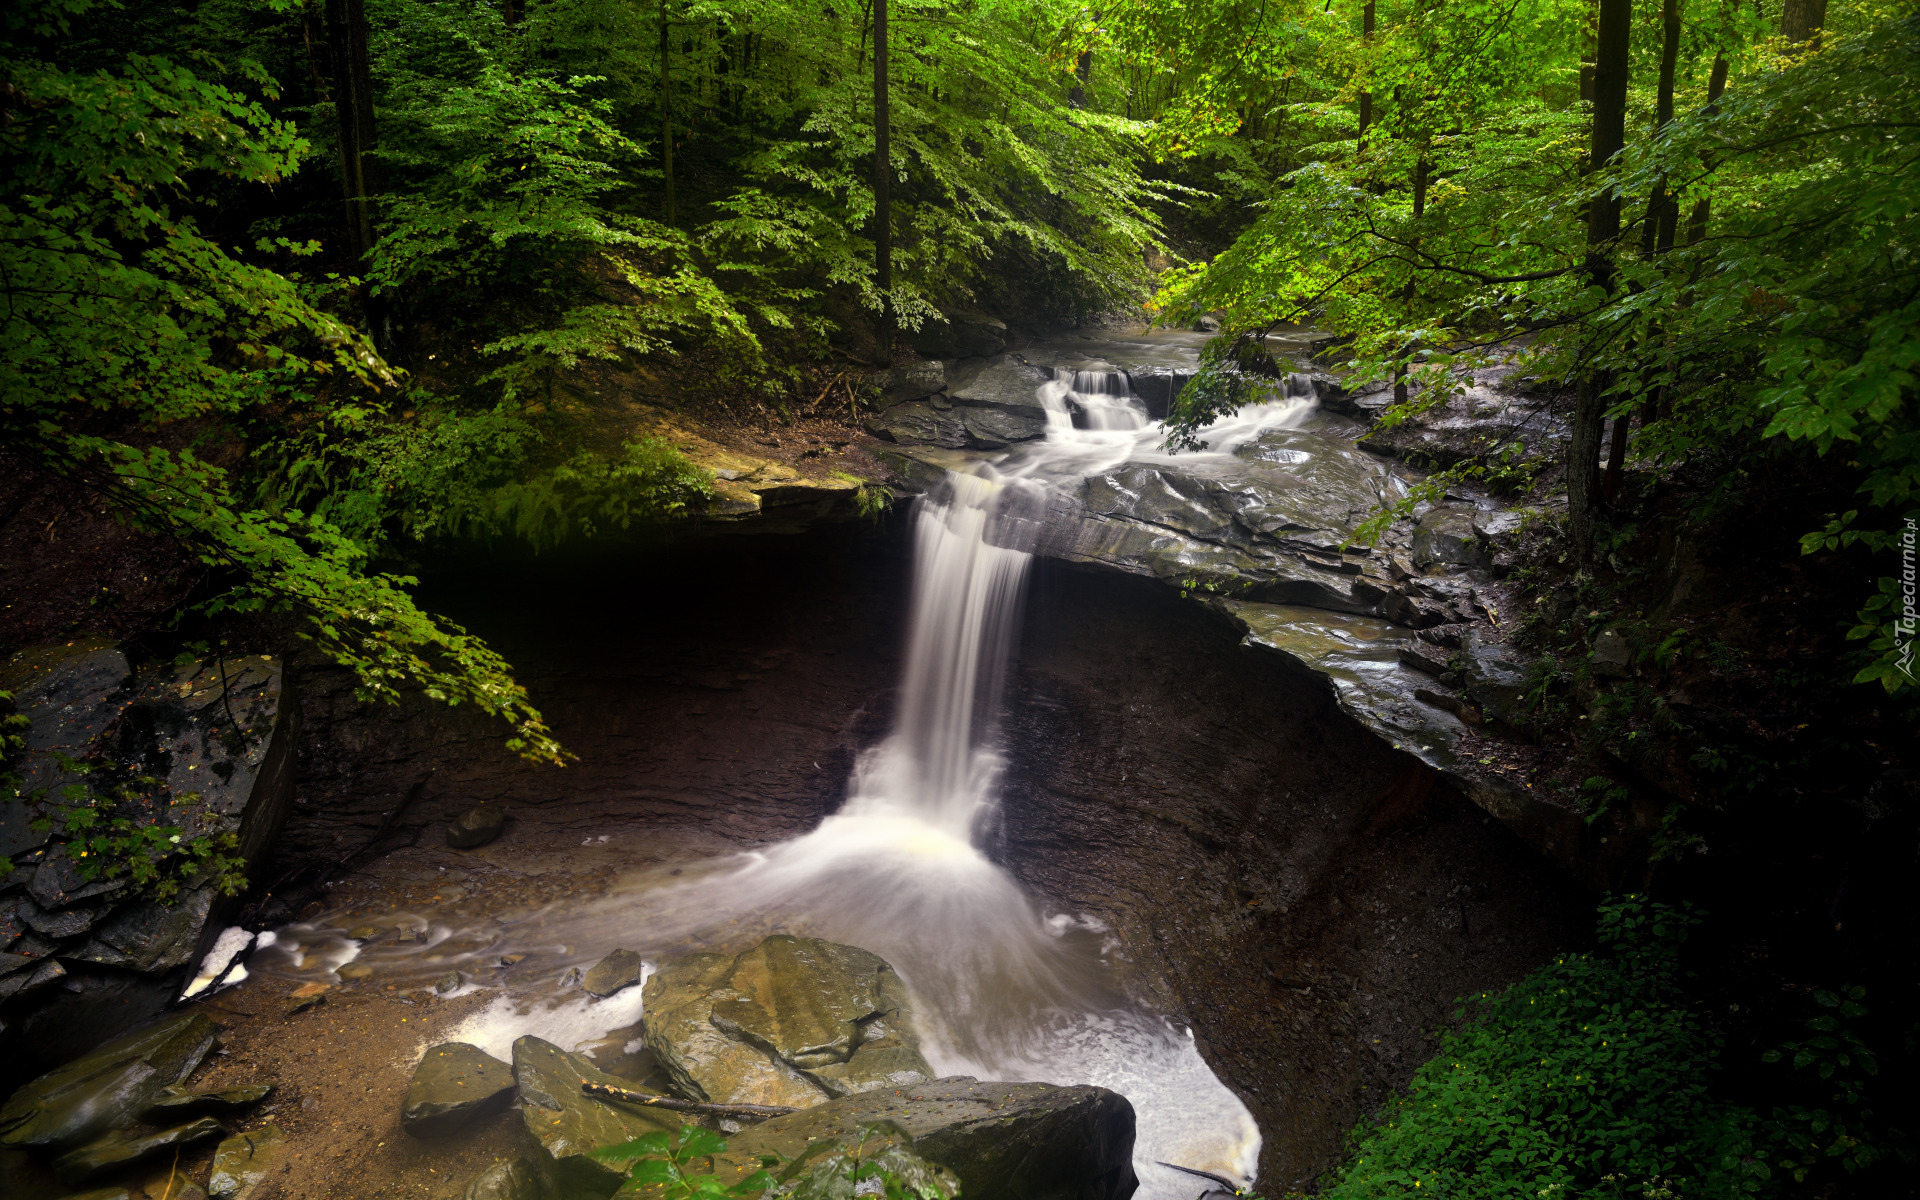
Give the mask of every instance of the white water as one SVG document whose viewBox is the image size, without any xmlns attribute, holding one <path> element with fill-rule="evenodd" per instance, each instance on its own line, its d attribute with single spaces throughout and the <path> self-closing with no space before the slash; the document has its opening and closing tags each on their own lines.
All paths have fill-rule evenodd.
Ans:
<svg viewBox="0 0 1920 1200">
<path fill-rule="evenodd" d="M 1036 397 L 1047 411 L 1049 428 L 1045 441 L 1019 447 L 997 469 L 1004 477 L 1062 484 L 1108 471 L 1125 462 L 1170 462 L 1174 457 L 1161 447 L 1165 432 L 1132 391 L 1125 373 L 1105 371 L 1073 371 L 1055 368 L 1053 381 L 1039 387 Z M 1267 398 L 1203 429 L 1204 451 L 1180 454 L 1182 463 L 1229 457 L 1268 430 L 1295 428 L 1313 411 L 1316 403 L 1309 377 L 1297 374 L 1269 387 Z"/>
<path fill-rule="evenodd" d="M 573 909 L 537 913 L 484 936 L 485 954 L 496 956 L 509 945 L 570 955 L 628 946 L 656 961 L 694 946 L 739 949 L 776 928 L 862 946 L 892 962 L 912 990 L 930 1064 L 942 1075 L 1105 1086 L 1128 1096 L 1136 1112 L 1135 1166 L 1142 1200 L 1192 1200 L 1211 1185 L 1160 1164 L 1175 1163 L 1251 1184 L 1262 1138 L 1249 1111 L 1207 1068 L 1189 1032 L 1141 1008 L 1118 992 L 1111 958 L 1123 951 L 1098 920 L 1039 910 L 1009 874 L 982 854 L 976 840 L 996 808 L 1002 762 L 993 737 L 1005 664 L 1018 626 L 1028 565 L 1028 502 L 1046 489 L 1130 462 L 1161 460 L 1160 434 L 1121 374 L 1061 371 L 1037 396 L 1049 413 L 1049 435 L 917 502 L 910 639 L 895 729 L 859 759 L 842 809 L 803 837 L 713 864 L 673 886 L 620 894 Z M 631 1029 L 640 1016 L 640 988 L 597 1002 L 577 991 L 501 997 L 451 1034 L 505 1056 L 514 1037 L 531 1032 L 572 1048 Z M 1297 424 L 1312 408 L 1311 387 L 1304 396 L 1285 392 L 1207 430 L 1208 455 L 1226 455 L 1268 430 Z M 322 932 L 288 930 L 279 951 L 290 963 L 346 961 L 355 944 Z M 453 939 L 456 930 L 421 919 L 425 952 Z M 443 969 L 482 955 L 482 951 L 437 960 Z"/>
</svg>

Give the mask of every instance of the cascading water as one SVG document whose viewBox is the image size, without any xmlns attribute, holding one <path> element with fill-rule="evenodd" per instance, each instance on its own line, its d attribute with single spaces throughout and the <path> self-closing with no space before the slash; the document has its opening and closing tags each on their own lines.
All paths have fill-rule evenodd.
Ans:
<svg viewBox="0 0 1920 1200">
<path fill-rule="evenodd" d="M 691 880 L 532 916 L 510 927 L 506 940 L 522 946 L 628 946 L 656 958 L 782 929 L 866 947 L 891 962 L 913 990 L 927 1057 L 938 1072 L 998 1080 L 1097 1084 L 1127 1095 L 1136 1112 L 1135 1166 L 1145 1200 L 1190 1200 L 1205 1187 L 1167 1162 L 1251 1183 L 1262 1139 L 1250 1113 L 1201 1060 L 1191 1033 L 1147 1011 L 1120 992 L 1110 958 L 1121 947 L 1097 920 L 1041 910 L 975 843 L 995 808 L 1002 762 L 993 738 L 1003 675 L 1019 619 L 1038 504 L 1046 489 L 1119 464 L 1161 457 L 1159 432 L 1121 372 L 1058 371 L 1037 395 L 1050 417 L 1049 435 L 973 475 L 950 475 L 941 493 L 920 499 L 914 516 L 915 572 L 907 657 L 895 727 L 857 762 L 843 807 L 805 836 L 698 870 Z M 528 1005 L 525 997 L 503 996 L 452 1035 L 505 1056 L 514 1035 L 531 1032 L 573 1045 L 638 1021 L 641 988 L 600 1002 L 569 992 L 557 1003 Z M 1310 383 L 1303 397 L 1293 387 L 1207 430 L 1210 454 L 1226 455 L 1271 428 L 1293 424 L 1312 406 Z M 345 939 L 295 927 L 280 942 L 281 970 L 306 958 L 334 968 L 357 952 Z M 457 934 L 435 926 L 425 951 Z M 487 952 L 498 955 L 504 943 L 494 934 Z"/>
</svg>

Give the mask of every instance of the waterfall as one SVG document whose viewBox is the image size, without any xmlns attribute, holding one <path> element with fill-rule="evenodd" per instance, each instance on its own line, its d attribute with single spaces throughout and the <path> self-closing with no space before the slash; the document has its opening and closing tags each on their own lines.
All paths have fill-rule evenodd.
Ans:
<svg viewBox="0 0 1920 1200">
<path fill-rule="evenodd" d="M 649 883 L 588 904 L 541 910 L 515 922 L 512 942 L 568 954 L 577 946 L 627 946 L 657 961 L 696 948 L 738 951 L 771 932 L 791 932 L 861 946 L 891 962 L 913 993 L 923 1051 L 937 1073 L 993 1080 L 1099 1085 L 1126 1096 L 1136 1111 L 1137 1200 L 1194 1200 L 1205 1185 L 1161 1164 L 1173 1162 L 1251 1184 L 1262 1138 L 1250 1112 L 1207 1068 L 1191 1031 L 1140 1006 L 1118 984 L 1119 941 L 1096 917 L 1043 909 L 979 844 L 997 808 L 1003 760 L 995 742 L 1003 681 L 1018 628 L 1029 566 L 1050 489 L 1127 458 L 1151 457 L 1159 436 L 1122 372 L 1060 371 L 1038 391 L 1051 420 L 1049 438 L 975 474 L 950 474 L 940 488 L 916 501 L 910 623 L 897 709 L 889 735 L 860 754 L 842 807 L 802 837 L 695 867 L 667 887 Z M 531 1005 L 506 995 L 461 1025 L 460 1037 L 504 1048 L 518 1033 L 533 1032 L 568 1042 L 638 1020 L 639 988 L 602 1002 L 568 990 Z M 1269 414 L 1248 416 L 1242 426 L 1254 430 Z M 291 952 L 319 954 L 319 941 Z"/>
<path fill-rule="evenodd" d="M 891 737 L 863 759 L 854 777 L 845 813 L 850 816 L 907 816 L 969 841 L 976 822 L 992 805 L 1001 759 L 985 741 L 997 711 L 1005 665 L 1017 626 L 1030 554 L 989 542 L 989 530 L 1002 486 L 979 476 L 953 475 L 943 497 L 923 501 L 914 516 L 915 558 L 909 642 L 898 717 Z"/>
</svg>

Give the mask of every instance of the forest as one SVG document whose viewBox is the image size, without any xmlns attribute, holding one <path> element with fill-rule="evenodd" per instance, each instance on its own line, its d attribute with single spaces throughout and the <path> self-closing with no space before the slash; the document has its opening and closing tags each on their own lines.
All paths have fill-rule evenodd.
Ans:
<svg viewBox="0 0 1920 1200">
<path fill-rule="evenodd" d="M 270 651 L 340 685 L 329 712 L 439 713 L 500 773 L 591 773 L 599 743 L 574 737 L 553 672 L 531 674 L 446 578 L 551 603 L 613 556 L 640 626 L 700 610 L 758 550 L 683 551 L 780 483 L 844 495 L 836 520 L 883 539 L 957 486 L 955 462 L 904 450 L 903 400 L 929 430 L 981 410 L 958 381 L 902 391 L 928 363 L 948 382 L 1091 329 L 1206 336 L 1134 456 L 1076 472 L 1073 496 L 1144 462 L 1205 477 L 1222 435 L 1312 379 L 1322 410 L 1363 416 L 1386 486 L 1301 559 L 1320 574 L 1290 591 L 1198 553 L 1154 575 L 1219 614 L 1268 603 L 1362 613 L 1311 598 L 1380 578 L 1371 607 L 1458 741 L 1444 763 L 1558 815 L 1460 793 L 1540 845 L 1580 884 L 1578 932 L 1527 960 L 1440 984 L 1417 1055 L 1341 1093 L 1313 1164 L 1213 1181 L 1238 1194 L 1561 1198 L 1910 1195 L 1915 1104 L 1900 1085 L 1920 1048 L 1907 888 L 1919 839 L 1916 545 L 1920 482 L 1920 10 L 1902 0 L 381 0 L 13 0 L 0 18 L 0 462 L 0 650 L 112 636 L 140 663 L 216 662 Z M 55 952 L 15 949 L 31 865 L 53 835 L 87 886 L 173 903 L 209 881 L 264 930 L 262 881 L 307 900 L 366 858 L 311 865 L 152 807 L 149 776 L 78 766 L 80 743 L 48 743 L 15 675 L 0 680 L 11 796 L 39 803 L 27 757 L 50 752 L 83 786 L 0 859 L 7 973 Z M 916 1157 L 862 1159 L 858 1141 L 811 1185 L 754 1175 L 760 1191 L 990 1199 Z M 714 1197 L 725 1142 L 688 1129 L 624 1146 L 635 1186 Z M 1474 507 L 1473 586 L 1407 583 L 1404 554 L 1438 579 L 1432 513 Z M 1052 418 L 1024 396 L 1006 418 L 1107 431 L 1084 372 L 1048 366 L 1072 397 Z M 1476 623 L 1526 652 L 1498 701 L 1479 690 Z M 1283 1006 L 1306 1002 L 1308 973 L 1250 949 Z M 369 848 L 405 823 L 418 784 L 381 810 Z M 1039 534 L 1037 555 L 1096 563 L 1099 551 Z M 974 423 L 936 447 L 1008 449 Z M 1288 912 L 1260 883 L 1234 909 Z M 1262 545 L 1312 540 L 1292 515 Z M 1484 421 L 1492 388 L 1525 417 Z M 1271 1147 L 1286 1102 L 1256 1112 Z M 1487 535 L 1486 512 L 1524 514 Z"/>
</svg>

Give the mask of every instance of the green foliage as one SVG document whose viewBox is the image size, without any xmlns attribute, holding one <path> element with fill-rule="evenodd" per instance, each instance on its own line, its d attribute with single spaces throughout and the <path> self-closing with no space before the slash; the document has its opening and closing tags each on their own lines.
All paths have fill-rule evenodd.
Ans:
<svg viewBox="0 0 1920 1200">
<path fill-rule="evenodd" d="M 263 503 L 278 511 L 310 510 L 370 547 L 460 539 L 515 540 L 544 551 L 574 538 L 685 514 L 711 495 L 711 473 L 693 465 L 672 444 L 653 436 L 634 437 L 607 454 L 568 446 L 564 433 L 503 405 L 471 415 L 447 409 L 430 395 L 414 395 L 411 415 L 396 415 L 387 404 L 344 405 L 265 443 L 263 456 L 274 465 L 260 486 Z"/>
<path fill-rule="evenodd" d="M 1920 268 L 1912 252 L 1920 227 L 1920 20 L 1908 7 L 1861 0 L 1830 6 L 1818 47 L 1786 48 L 1749 6 L 1684 2 L 1672 122 L 1660 129 L 1652 119 L 1662 23 L 1643 11 L 1633 21 L 1628 151 L 1605 171 L 1588 171 L 1589 111 L 1577 91 L 1587 9 L 1568 0 L 1381 2 L 1375 33 L 1362 37 L 1355 5 L 1253 4 L 1222 0 L 1171 6 L 1140 0 L 1107 10 L 1100 34 L 1133 63 L 1168 80 L 1155 138 L 1169 152 L 1212 155 L 1225 137 L 1243 143 L 1241 184 L 1258 193 L 1254 221 L 1216 257 L 1169 273 L 1155 302 L 1170 321 L 1216 311 L 1236 339 L 1294 321 L 1350 337 L 1350 383 L 1402 378 L 1411 394 L 1387 422 L 1441 399 L 1498 357 L 1546 382 L 1603 372 L 1617 418 L 1660 396 L 1658 420 L 1641 431 L 1634 452 L 1646 464 L 1753 448 L 1769 439 L 1851 464 L 1863 508 L 1806 539 L 1807 551 L 1860 543 L 1885 551 L 1914 507 L 1920 476 L 1920 429 L 1914 403 L 1920 354 Z M 1885 591 L 1869 601 L 1854 636 L 1871 647 L 1856 679 L 1907 688 L 1898 606 Z M 1171 446 L 1248 396 L 1210 385 L 1169 422 Z M 1615 241 L 1589 251 L 1586 215 L 1597 192 L 1618 195 L 1626 225 Z M 1704 91 L 1716 57 L 1732 75 L 1726 94 L 1709 106 Z M 1670 198 L 1669 251 L 1659 253 L 1654 198 Z M 1366 92 L 1374 123 L 1358 138 L 1354 110 Z M 1593 284 L 1596 262 L 1614 272 L 1610 291 Z"/>
<path fill-rule="evenodd" d="M 352 378 L 372 387 L 391 378 L 363 338 L 315 304 L 319 295 L 201 230 L 215 188 L 272 185 L 296 169 L 308 148 L 290 126 L 247 98 L 163 57 L 121 53 L 113 67 L 82 73 L 58 65 L 59 49 L 85 4 L 33 3 L 9 9 L 0 54 L 9 84 L 7 120 L 0 130 L 10 169 L 0 190 L 0 286 L 9 300 L 0 324 L 0 427 L 16 450 L 108 497 L 137 528 L 176 538 L 216 571 L 221 588 L 202 607 L 207 612 L 281 610 L 298 616 L 305 636 L 329 658 L 355 671 L 364 694 L 392 700 L 408 688 L 449 703 L 471 702 L 513 726 L 510 747 L 533 759 L 558 762 L 560 749 L 502 660 L 476 638 L 416 608 L 406 591 L 412 579 L 369 571 L 366 548 L 324 521 L 296 511 L 269 514 L 236 501 L 224 470 L 168 443 L 186 422 L 200 429 L 307 396 L 328 379 Z M 315 247 L 282 240 L 257 244 L 254 254 L 298 259 Z M 257 69 L 240 62 L 233 69 L 273 96 Z"/>
<path fill-rule="evenodd" d="M 659 1131 L 627 1143 L 593 1150 L 593 1156 L 608 1162 L 631 1162 L 621 1193 L 656 1189 L 663 1200 L 722 1200 L 729 1196 L 761 1195 L 782 1200 L 852 1200 L 860 1196 L 879 1196 L 889 1200 L 954 1200 L 960 1190 L 951 1173 L 915 1155 L 902 1145 L 897 1131 L 888 1126 L 861 1126 L 852 1140 L 824 1139 L 812 1144 L 798 1157 L 785 1163 L 777 1156 L 762 1156 L 760 1170 L 729 1186 L 713 1175 L 713 1158 L 726 1152 L 726 1139 L 696 1126 L 683 1126 L 676 1137 Z"/>
<path fill-rule="evenodd" d="M 1488 1197 L 1736 1197 L 1768 1193 L 1775 1182 L 1758 1121 L 1751 1113 L 1715 1098 L 1711 1089 L 1721 1042 L 1683 1000 L 1677 959 L 1679 948 L 1696 916 L 1632 895 L 1603 904 L 1598 925 L 1604 955 L 1563 955 L 1503 993 L 1478 996 L 1461 1014 L 1469 1019 L 1370 1124 L 1356 1131 L 1353 1154 L 1325 1194 L 1337 1200 L 1428 1195 Z"/>
<path fill-rule="evenodd" d="M 166 797 L 164 803 L 189 809 L 187 825 L 167 823 L 155 814 L 155 794 L 165 795 L 161 779 L 131 773 L 110 782 L 67 784 L 57 816 L 41 817 L 32 824 L 38 832 L 59 829 L 65 852 L 84 881 L 126 879 L 137 894 L 165 902 L 175 899 L 183 887 L 206 881 L 222 895 L 237 896 L 248 887 L 236 832 L 218 830 L 225 819 L 202 808 L 204 798 L 195 792 Z M 93 765 L 67 761 L 62 765 L 75 774 L 94 774 Z"/>
<path fill-rule="evenodd" d="M 1879 1059 L 1858 1031 L 1858 1023 L 1867 1016 L 1865 987 L 1849 986 L 1836 991 L 1816 990 L 1812 996 L 1820 1011 L 1805 1022 L 1805 1035 L 1766 1052 L 1761 1058 L 1768 1063 L 1788 1063 L 1817 1096 L 1816 1103 L 1775 1107 L 1768 1127 L 1783 1149 L 1779 1166 L 1802 1183 L 1824 1163 L 1838 1163 L 1849 1174 L 1872 1165 L 1891 1152 L 1911 1161 L 1910 1137 L 1889 1134 L 1877 1124 L 1869 1099 L 1868 1082 L 1879 1075 Z"/>
</svg>

